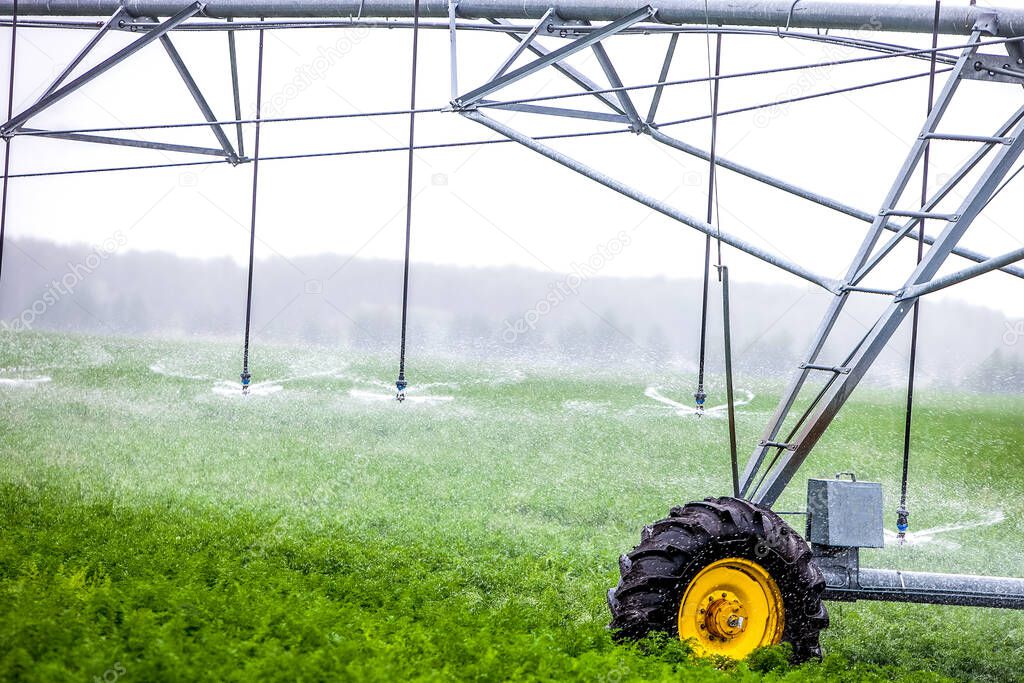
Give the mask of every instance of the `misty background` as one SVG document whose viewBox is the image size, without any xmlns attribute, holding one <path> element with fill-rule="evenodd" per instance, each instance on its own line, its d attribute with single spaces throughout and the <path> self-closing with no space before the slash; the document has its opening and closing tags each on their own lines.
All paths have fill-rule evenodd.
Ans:
<svg viewBox="0 0 1024 683">
<path fill-rule="evenodd" d="M 602 277 L 600 252 L 610 261 L 616 244 L 608 242 L 568 274 L 517 268 L 474 268 L 412 263 L 410 292 L 409 353 L 473 359 L 508 359 L 540 365 L 582 364 L 612 368 L 661 368 L 673 375 L 695 372 L 699 335 L 701 280 L 693 279 Z M 10 240 L 4 255 L 3 285 L 0 289 L 0 327 L 6 330 L 53 330 L 116 335 L 242 339 L 247 271 L 233 260 L 184 258 L 166 253 L 127 251 L 113 238 L 100 245 L 62 244 L 32 239 Z M 275 257 L 255 263 L 252 343 L 304 343 L 373 352 L 397 351 L 400 325 L 402 262 L 323 254 L 296 258 Z M 918 380 L 924 386 L 986 392 L 1019 392 L 1024 375 L 1024 321 L 1013 320 L 998 311 L 951 300 L 923 303 Z M 777 379 L 788 376 L 800 361 L 829 297 L 814 287 L 732 282 L 732 319 L 734 362 L 739 374 Z M 836 338 L 846 350 L 868 329 L 887 298 L 864 294 L 853 297 Z M 896 387 L 906 383 L 909 322 L 869 374 L 868 383 Z M 712 270 L 708 352 L 710 372 L 721 372 L 722 342 L 721 289 Z M 820 362 L 838 363 L 846 351 L 827 347 Z"/>
</svg>

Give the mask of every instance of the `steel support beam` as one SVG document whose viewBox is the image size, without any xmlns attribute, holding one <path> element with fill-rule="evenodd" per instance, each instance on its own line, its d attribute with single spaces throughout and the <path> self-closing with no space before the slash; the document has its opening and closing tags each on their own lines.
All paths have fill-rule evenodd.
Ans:
<svg viewBox="0 0 1024 683">
<path fill-rule="evenodd" d="M 239 163 L 239 158 L 213 111 L 168 35 L 160 35 L 160 40 L 176 69 L 196 103 L 204 118 L 212 124 L 210 128 L 223 150 L 223 155 L 233 164 Z"/>
<path fill-rule="evenodd" d="M 626 124 L 630 124 L 630 119 L 625 115 L 609 113 L 539 105 L 508 103 L 493 103 L 485 100 L 480 102 L 489 104 L 489 108 L 539 114 Z"/>
<path fill-rule="evenodd" d="M 242 124 L 240 122 L 242 118 L 236 43 L 235 36 L 235 31 L 227 31 L 229 59 L 235 120 L 236 120 L 235 127 L 237 147 L 237 153 L 240 157 L 244 157 L 244 137 Z"/>
<path fill-rule="evenodd" d="M 55 91 L 84 59 L 99 42 L 110 28 L 117 22 L 131 17 L 123 8 L 119 8 L 96 32 L 86 44 L 36 101 L 36 105 L 41 100 Z"/>
<path fill-rule="evenodd" d="M 885 31 L 929 34 L 933 31 L 934 9 L 930 3 L 896 4 L 889 2 L 864 3 L 820 0 L 749 0 L 664 0 L 658 3 L 658 21 L 671 24 L 721 25 L 816 29 Z M 210 0 L 204 14 L 214 18 L 244 17 L 289 18 L 410 18 L 413 12 L 413 3 L 406 0 Z M 613 21 L 635 8 L 637 3 L 620 0 L 460 0 L 459 15 L 465 18 L 539 19 L 552 5 L 565 20 Z M 1007 3 L 1007 7 L 980 7 L 964 5 L 943 5 L 939 20 L 939 33 L 952 35 L 969 35 L 981 16 L 992 16 L 999 35 L 1010 37 L 1024 35 L 1024 8 Z M 108 16 L 118 9 L 118 0 L 18 0 L 20 13 L 25 16 Z M 168 16 L 180 9 L 172 0 L 132 0 L 125 5 L 134 16 Z M 447 0 L 422 0 L 421 18 L 448 19 Z M 13 0 L 0 0 L 0 14 L 11 14 Z"/>
<path fill-rule="evenodd" d="M 522 133 L 477 111 L 462 111 L 462 115 L 564 166 L 652 209 L 733 247 L 834 293 L 838 291 L 838 282 L 811 272 L 796 263 L 751 244 L 687 214 L 655 198 L 650 196 L 553 149 Z"/>
<path fill-rule="evenodd" d="M 224 152 L 220 149 L 178 144 L 85 134 L 77 133 L 65 133 L 22 128 L 22 132 L 27 135 L 42 133 L 44 138 L 53 138 L 79 142 L 84 142 L 149 149 L 172 152 L 196 154 L 209 156 L 224 157 Z"/>
<path fill-rule="evenodd" d="M 876 218 L 875 214 L 855 208 L 837 200 L 716 155 L 716 164 L 721 167 L 837 212 L 871 224 Z M 710 161 L 710 152 L 668 135 L 654 127 L 649 127 L 647 131 L 656 141 L 706 161 Z M 992 147 L 988 146 L 986 150 L 976 153 L 936 194 L 932 206 L 946 196 L 984 157 Z M 888 220 L 883 227 L 894 234 L 892 247 L 899 241 L 895 238 L 917 240 L 918 234 L 914 228 L 920 221 L 912 221 L 904 226 Z M 952 254 L 977 263 L 988 261 L 989 256 L 958 246 Z M 1001 271 L 1024 279 L 1024 269 L 1006 265 Z M 1023 106 L 1005 127 L 1007 132 L 1024 117 Z M 934 237 L 925 234 L 924 241 L 928 246 L 934 243 Z"/>
<path fill-rule="evenodd" d="M 559 62 L 580 51 L 586 49 L 615 34 L 641 21 L 651 18 L 656 11 L 648 5 L 614 21 L 603 27 L 571 42 L 530 63 L 506 73 L 498 78 L 475 89 L 455 99 L 453 105 L 457 108 L 468 108 L 488 95 L 552 64 Z"/>
<path fill-rule="evenodd" d="M 649 125 L 654 123 L 664 90 L 664 84 L 667 80 L 677 45 L 679 34 L 675 33 L 671 35 L 670 39 L 663 62 L 658 81 L 659 85 L 655 89 L 648 115 L 646 121 Z M 707 159 L 710 160 L 710 154 Z"/>
<path fill-rule="evenodd" d="M 605 48 L 601 43 L 596 43 L 592 48 L 612 88 L 624 88 L 623 83 L 616 70 Z M 643 131 L 644 123 L 632 101 L 630 94 L 625 90 L 619 90 L 615 92 L 621 108 L 627 113 L 632 130 L 637 133 Z"/>
<path fill-rule="evenodd" d="M 448 0 L 449 39 L 450 45 L 450 96 L 454 99 L 458 93 L 458 74 L 457 47 L 457 8 L 458 4 L 457 0 Z"/>
<path fill-rule="evenodd" d="M 1024 259 L 1024 247 L 1000 256 L 994 257 L 984 262 L 927 282 L 909 287 L 897 294 L 896 301 L 903 301 L 920 297 L 949 287 L 1020 261 Z"/>
<path fill-rule="evenodd" d="M 173 16 L 144 34 L 132 43 L 117 52 L 72 81 L 48 94 L 0 127 L 0 135 L 5 135 L 23 125 L 31 118 L 74 92 L 148 45 L 162 37 L 166 33 L 201 11 L 204 6 L 202 2 L 194 2 L 182 9 L 178 5 Z M 0 12 L 5 11 L 0 6 Z"/>
</svg>

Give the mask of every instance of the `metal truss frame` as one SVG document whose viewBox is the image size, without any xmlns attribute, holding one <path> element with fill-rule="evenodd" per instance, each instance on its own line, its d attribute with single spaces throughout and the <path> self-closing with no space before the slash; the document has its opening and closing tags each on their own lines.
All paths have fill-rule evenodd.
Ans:
<svg viewBox="0 0 1024 683">
<path fill-rule="evenodd" d="M 133 19 L 124 8 L 120 7 L 107 19 L 35 102 L 0 126 L 0 137 L 7 139 L 16 134 L 44 134 L 49 137 L 73 141 L 149 149 L 173 152 L 222 157 L 234 165 L 244 160 L 235 150 L 206 99 L 168 34 L 204 9 L 204 3 L 196 1 L 185 6 L 163 22 L 145 20 L 152 27 L 130 44 L 124 47 L 72 80 L 67 79 L 112 28 L 128 24 Z M 76 133 L 67 133 L 25 128 L 29 120 L 51 107 L 157 40 L 163 45 L 171 61 L 210 127 L 220 145 L 219 149 L 180 144 Z M 233 34 L 229 33 L 229 47 L 236 116 L 240 118 L 240 103 Z M 237 130 L 239 149 L 243 146 L 240 124 Z"/>
<path fill-rule="evenodd" d="M 658 129 L 658 112 L 679 41 L 679 31 L 672 31 L 646 116 L 639 114 L 631 89 L 625 86 L 604 43 L 611 38 L 675 22 L 712 20 L 742 26 L 782 25 L 797 27 L 842 28 L 862 15 L 845 3 L 802 2 L 795 11 L 791 1 L 758 4 L 756 17 L 741 0 L 672 0 L 655 9 L 648 5 L 624 15 L 605 6 L 606 0 L 563 6 L 526 0 L 520 13 L 471 0 L 438 0 L 424 3 L 424 16 L 443 16 L 451 38 L 451 110 L 653 210 L 828 291 L 833 299 L 806 352 L 740 477 L 740 494 L 767 507 L 775 502 L 919 297 L 996 270 L 1024 279 L 1024 249 L 991 258 L 960 246 L 961 239 L 1024 150 L 1024 105 L 991 135 L 941 134 L 937 128 L 963 79 L 1020 85 L 1024 80 L 1024 49 L 1019 42 L 1004 42 L 1009 58 L 979 52 L 984 36 L 1024 34 L 1024 10 L 946 9 L 940 20 L 943 33 L 969 33 L 968 45 L 953 62 L 945 86 L 878 212 L 869 212 L 716 155 L 713 160 L 717 166 L 869 224 L 869 228 L 843 279 L 836 280 L 750 243 L 597 170 L 482 112 L 486 108 L 622 124 L 664 146 L 710 162 L 711 153 Z M 38 100 L 0 126 L 0 137 L 37 134 L 69 140 L 220 157 L 236 164 L 249 160 L 244 156 L 235 31 L 264 26 L 231 21 L 244 15 L 302 17 L 305 0 L 267 5 L 251 0 L 226 5 L 216 0 L 171 7 L 156 0 L 134 0 L 130 12 L 119 4 Z M 26 122 L 158 39 L 217 140 L 218 147 L 204 147 L 27 128 Z M 219 121 L 170 38 L 170 31 L 187 29 L 197 16 L 228 18 L 215 29 L 227 31 L 235 121 Z M 484 19 L 488 23 L 471 25 L 506 34 L 518 43 L 485 83 L 458 95 L 456 36 L 464 18 Z M 978 150 L 921 206 L 903 209 L 899 203 L 927 148 L 941 141 L 978 144 Z M 548 68 L 556 70 L 599 103 L 601 111 L 527 102 L 498 102 L 488 98 L 512 84 Z M 889 304 L 865 337 L 838 362 L 826 362 L 819 358 L 852 294 L 867 293 L 889 297 Z M 920 238 L 929 246 L 924 258 L 897 290 L 885 291 L 863 285 L 866 278 L 902 241 Z M 108 8 L 104 0 L 18 0 L 27 15 L 89 15 Z M 77 78 L 67 79 L 110 29 L 139 31 L 138 38 Z M 608 86 L 602 86 L 565 60 L 587 49 L 593 51 Z M 888 8 L 898 14 L 892 26 L 908 31 L 931 32 L 932 15 Z M 395 3 L 359 0 L 359 17 L 407 17 Z M 794 410 L 812 373 L 824 373 L 826 382 L 799 416 Z M 968 196 L 955 213 L 940 213 L 939 205 L 974 176 Z M 951 254 L 974 262 L 970 267 L 938 278 L 935 274 Z M 938 236 L 925 234 L 927 220 L 946 224 Z M 554 50 L 540 44 L 542 36 L 565 41 Z M 536 18 L 531 25 L 514 24 L 510 18 Z M 334 15 L 323 9 L 309 12 L 324 19 Z M 235 123 L 234 145 L 224 128 Z M 516 67 L 526 54 L 533 59 Z M 1 14 L 10 0 L 0 0 Z M 340 0 L 333 12 L 348 6 Z M 150 18 L 171 15 L 164 22 Z"/>
</svg>

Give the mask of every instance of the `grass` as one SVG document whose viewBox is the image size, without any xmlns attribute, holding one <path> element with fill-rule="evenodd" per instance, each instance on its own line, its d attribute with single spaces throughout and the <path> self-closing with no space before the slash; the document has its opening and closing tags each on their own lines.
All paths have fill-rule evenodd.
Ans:
<svg viewBox="0 0 1024 683">
<path fill-rule="evenodd" d="M 1019 680 L 1024 669 L 1024 617 L 1013 612 L 883 604 L 833 605 L 824 663 L 790 667 L 770 651 L 740 666 L 697 660 L 680 644 L 656 640 L 616 646 L 607 635 L 604 593 L 617 579 L 616 557 L 636 543 L 640 527 L 680 502 L 726 492 L 725 423 L 683 419 L 642 395 L 649 382 L 678 397 L 691 389 L 654 375 L 413 360 L 411 378 L 422 393 L 455 397 L 441 404 L 360 401 L 349 389 L 387 393 L 393 362 L 323 349 L 256 348 L 256 380 L 286 378 L 281 392 L 242 400 L 210 391 L 215 382 L 237 374 L 237 348 L 223 343 L 92 338 L 43 334 L 0 334 L 0 377 L 48 375 L 53 381 L 31 387 L 0 386 L 0 518 L 0 678 L 7 680 L 225 680 L 580 679 L 613 683 L 626 680 Z M 929 528 L 1003 511 L 1003 523 L 940 535 L 942 543 L 866 553 L 865 565 L 1014 575 L 1023 562 L 1021 488 L 1022 399 L 925 396 L 920 405 L 912 487 L 913 529 Z M 802 472 L 824 477 L 849 468 L 886 485 L 888 522 L 895 507 L 901 416 L 898 393 L 866 390 L 857 395 Z M 751 386 L 757 397 L 739 416 L 740 443 L 752 443 L 773 405 L 773 386 Z M 798 510 L 802 488 L 795 485 L 778 507 Z"/>
</svg>

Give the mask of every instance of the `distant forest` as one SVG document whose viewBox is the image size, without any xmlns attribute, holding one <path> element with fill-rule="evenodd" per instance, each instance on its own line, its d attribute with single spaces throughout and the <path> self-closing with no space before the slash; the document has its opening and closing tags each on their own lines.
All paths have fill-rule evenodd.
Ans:
<svg viewBox="0 0 1024 683">
<path fill-rule="evenodd" d="M 414 263 L 411 276 L 409 338 L 412 352 L 479 358 L 519 356 L 533 363 L 665 367 L 677 373 L 692 371 L 697 352 L 701 285 L 694 279 L 580 277 L 577 273 L 560 276 L 524 269 L 476 269 Z M 5 251 L 0 296 L 0 329 L 70 330 L 86 333 L 240 338 L 244 317 L 246 270 L 234 261 L 186 259 L 167 254 L 122 251 L 119 245 L 66 245 L 34 240 L 9 240 Z M 399 331 L 402 268 L 399 262 L 352 259 L 343 255 L 326 254 L 292 259 L 277 258 L 257 263 L 254 285 L 253 334 L 257 340 L 345 346 L 374 352 L 396 348 Z M 922 316 L 920 380 L 925 385 L 956 386 L 979 391 L 1021 392 L 1024 376 L 1024 321 L 1010 321 L 997 311 L 955 302 L 925 302 Z M 771 285 L 733 282 L 732 319 L 735 364 L 740 373 L 775 377 L 794 369 L 827 303 L 827 294 L 800 286 Z M 869 376 L 871 382 L 898 385 L 904 383 L 909 335 L 905 329 Z M 852 301 L 840 331 L 847 344 L 863 335 L 881 305 L 877 296 Z M 708 356 L 713 372 L 721 367 L 722 328 L 720 295 L 716 282 L 711 295 Z"/>
</svg>

